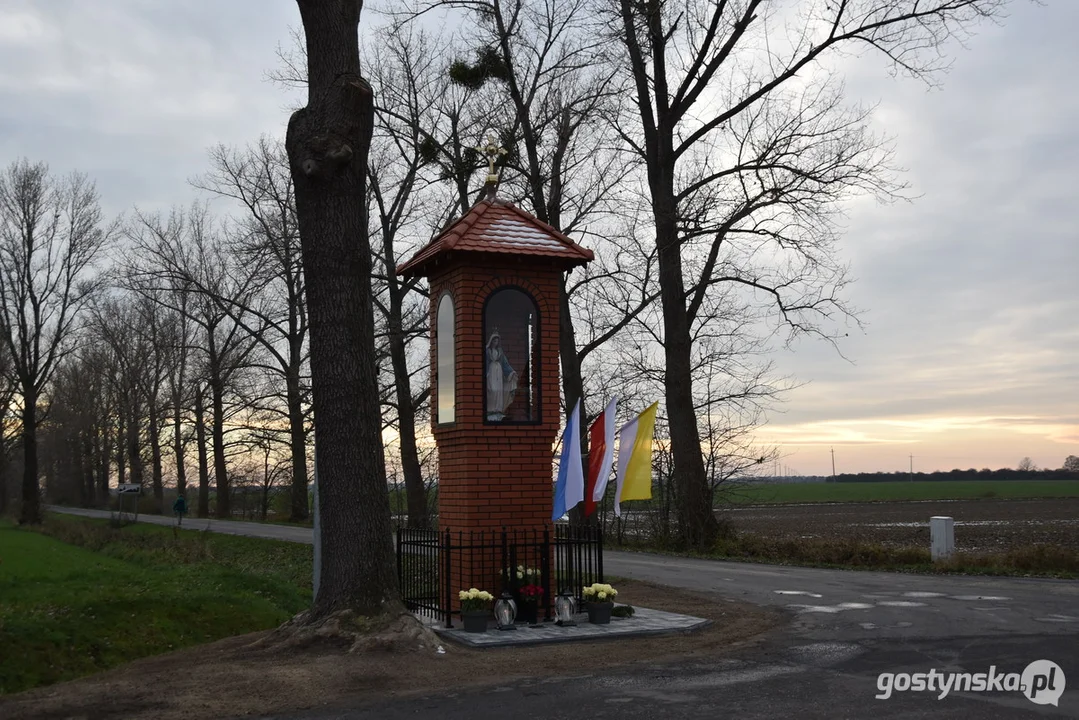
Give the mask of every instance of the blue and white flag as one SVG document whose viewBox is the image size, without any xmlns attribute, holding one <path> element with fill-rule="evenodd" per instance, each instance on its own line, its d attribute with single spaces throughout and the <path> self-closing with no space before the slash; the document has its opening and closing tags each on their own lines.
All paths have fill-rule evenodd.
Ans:
<svg viewBox="0 0 1079 720">
<path fill-rule="evenodd" d="M 552 521 L 557 521 L 571 509 L 584 500 L 584 475 L 581 454 L 579 423 L 579 400 L 570 416 L 562 437 L 562 451 L 556 483 L 552 516 Z"/>
</svg>

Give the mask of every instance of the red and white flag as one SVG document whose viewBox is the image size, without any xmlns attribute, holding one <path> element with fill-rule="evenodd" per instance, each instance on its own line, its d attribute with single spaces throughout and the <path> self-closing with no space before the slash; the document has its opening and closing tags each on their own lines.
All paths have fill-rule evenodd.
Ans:
<svg viewBox="0 0 1079 720">
<path fill-rule="evenodd" d="M 613 398 L 604 411 L 594 422 L 589 431 L 589 453 L 588 472 L 585 493 L 585 517 L 591 516 L 604 495 L 608 482 L 614 453 L 615 417 L 617 398 Z"/>
</svg>

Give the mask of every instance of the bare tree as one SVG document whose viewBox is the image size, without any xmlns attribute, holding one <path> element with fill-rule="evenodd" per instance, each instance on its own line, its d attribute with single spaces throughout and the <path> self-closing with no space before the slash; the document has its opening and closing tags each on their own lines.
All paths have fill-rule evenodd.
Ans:
<svg viewBox="0 0 1079 720">
<path fill-rule="evenodd" d="M 143 418 L 146 399 L 147 373 L 151 350 L 139 331 L 140 325 L 139 311 L 133 298 L 122 294 L 114 294 L 93 303 L 88 331 L 100 346 L 107 349 L 108 357 L 106 366 L 107 378 L 117 410 L 117 462 L 121 483 L 125 481 L 124 468 L 130 472 L 126 479 L 135 484 L 143 483 Z"/>
<path fill-rule="evenodd" d="M 190 320 L 188 310 L 191 292 L 186 282 L 170 289 L 174 297 L 175 319 L 171 326 L 171 335 L 165 338 L 167 357 L 166 366 L 169 408 L 172 414 L 172 449 L 175 461 L 177 494 L 187 496 L 186 450 L 187 436 L 184 432 L 184 422 L 190 394 L 189 385 L 188 362 L 191 339 Z"/>
<path fill-rule="evenodd" d="M 1023 473 L 1027 473 L 1036 472 L 1038 469 L 1037 465 L 1034 463 L 1030 457 L 1023 457 L 1017 465 L 1016 470 Z"/>
<path fill-rule="evenodd" d="M 224 297 L 214 294 L 194 277 L 189 280 L 200 292 L 211 293 L 221 308 L 259 344 L 271 362 L 264 369 L 281 379 L 283 390 L 271 394 L 284 401 L 284 408 L 275 402 L 266 408 L 281 416 L 288 426 L 288 443 L 292 459 L 291 520 L 300 521 L 308 517 L 307 433 L 306 429 L 308 382 L 305 372 L 307 360 L 307 319 L 300 242 L 296 220 L 293 185 L 283 144 L 264 137 L 255 146 L 239 151 L 219 146 L 210 150 L 212 169 L 194 182 L 196 186 L 239 202 L 245 210 L 240 229 L 228 248 L 232 261 L 228 266 L 236 285 L 251 285 L 254 290 L 250 295 Z M 250 283 L 245 277 L 254 275 L 255 280 Z"/>
<path fill-rule="evenodd" d="M 800 3 L 796 12 L 782 17 L 761 0 L 611 0 L 607 7 L 612 40 L 617 37 L 635 92 L 627 101 L 627 120 L 617 125 L 624 142 L 645 164 L 659 263 L 665 372 L 664 383 L 677 485 L 680 528 L 684 542 L 695 547 L 708 547 L 717 532 L 693 397 L 693 332 L 695 317 L 706 297 L 720 284 L 736 284 L 771 306 L 776 317 L 792 333 L 834 336 L 829 323 L 848 312 L 841 298 L 847 276 L 834 253 L 838 201 L 862 191 L 887 199 L 898 187 L 890 180 L 889 155 L 867 129 L 867 112 L 844 107 L 836 80 L 819 63 L 837 52 L 865 49 L 881 51 L 897 71 L 929 79 L 940 69 L 945 43 L 979 20 L 998 14 L 1004 0 L 870 0 Z M 778 262 L 762 268 L 759 260 L 773 254 Z"/>
<path fill-rule="evenodd" d="M 430 194 L 420 194 L 444 177 L 441 172 L 429 173 L 431 165 L 438 167 L 431 139 L 440 132 L 441 107 L 451 85 L 444 71 L 445 55 L 424 35 L 397 26 L 385 34 L 385 41 L 369 64 L 372 79 L 380 98 L 368 168 L 368 183 L 371 208 L 371 237 L 377 242 L 374 279 L 375 301 L 382 321 L 377 328 L 376 339 L 383 341 L 388 362 L 387 425 L 396 429 L 406 499 L 408 527 L 428 527 L 427 493 L 421 469 L 416 433 L 417 411 L 428 401 L 428 390 L 413 394 L 413 375 L 426 372 L 428 357 L 423 353 L 411 353 L 421 364 L 410 363 L 410 347 L 414 340 L 427 336 L 428 315 L 418 302 L 426 293 L 417 288 L 418 278 L 403 280 L 396 275 L 396 264 L 422 241 L 430 227 L 439 227 L 447 219 L 440 211 L 446 207 L 429 201 Z"/>
<path fill-rule="evenodd" d="M 116 231 L 116 224 L 104 225 L 95 185 L 85 176 L 76 172 L 59 181 L 50 176 L 45 164 L 32 164 L 25 159 L 13 163 L 0 179 L 0 341 L 6 345 L 10 358 L 10 371 L 22 401 L 22 439 L 24 458 L 21 523 L 37 523 L 41 520 L 37 456 L 38 404 L 59 362 L 76 347 L 78 322 L 83 309 L 97 287 L 92 274 L 95 260 Z"/>
<path fill-rule="evenodd" d="M 16 381 L 13 373 L 11 372 L 7 345 L 0 342 L 0 424 L 0 483 L 0 516 L 6 512 L 11 495 L 8 480 L 11 468 L 11 455 L 17 442 L 18 436 L 16 429 L 18 423 L 10 422 L 13 414 L 17 409 L 15 402 Z"/>
<path fill-rule="evenodd" d="M 250 328 L 259 321 L 256 316 L 251 325 L 239 323 L 230 309 L 249 306 L 255 292 L 258 275 L 254 271 L 238 277 L 230 271 L 230 260 L 221 238 L 225 231 L 216 226 L 204 206 L 194 206 L 187 211 L 175 210 L 166 218 L 138 213 L 125 230 L 136 251 L 124 267 L 125 282 L 131 290 L 177 313 L 182 311 L 192 326 L 193 346 L 202 352 L 202 370 L 193 374 L 209 389 L 210 430 L 216 490 L 216 516 L 227 517 L 231 514 L 228 469 L 225 438 L 228 417 L 227 396 L 241 374 L 248 368 L 257 343 Z M 196 397 L 201 401 L 201 386 Z"/>
<path fill-rule="evenodd" d="M 316 617 L 347 606 L 374 615 L 399 602 L 395 569 L 378 400 L 378 371 L 374 355 L 374 313 L 371 301 L 372 260 L 365 203 L 367 162 L 374 122 L 372 87 L 360 75 L 357 33 L 362 5 L 358 0 L 298 0 L 306 40 L 308 91 L 307 105 L 291 115 L 285 141 L 295 188 L 310 327 L 310 346 L 323 561 L 313 613 Z"/>
</svg>

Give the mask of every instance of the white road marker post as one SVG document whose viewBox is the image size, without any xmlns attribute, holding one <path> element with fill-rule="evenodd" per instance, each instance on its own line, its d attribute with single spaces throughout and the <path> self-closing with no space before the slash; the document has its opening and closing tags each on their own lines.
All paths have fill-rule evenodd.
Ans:
<svg viewBox="0 0 1079 720">
<path fill-rule="evenodd" d="M 930 520 L 931 542 L 931 557 L 934 562 L 947 559 L 955 552 L 954 531 L 954 521 L 952 517 L 942 516 L 932 516 Z"/>
</svg>

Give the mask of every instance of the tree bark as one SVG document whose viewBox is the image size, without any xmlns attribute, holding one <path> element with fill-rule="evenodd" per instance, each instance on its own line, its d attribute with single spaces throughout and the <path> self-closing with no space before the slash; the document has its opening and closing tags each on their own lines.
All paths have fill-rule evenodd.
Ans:
<svg viewBox="0 0 1079 720">
<path fill-rule="evenodd" d="M 22 503 L 19 524 L 37 524 L 41 522 L 40 499 L 40 491 L 38 475 L 37 438 L 37 403 L 38 399 L 36 389 L 30 384 L 23 383 L 22 439 L 24 458 L 24 468 L 22 490 Z"/>
<path fill-rule="evenodd" d="M 209 518 L 209 480 L 208 457 L 205 428 L 205 413 L 203 399 L 203 391 L 200 387 L 195 394 L 195 426 L 199 473 L 198 518 Z"/>
<path fill-rule="evenodd" d="M 703 458 L 692 391 L 692 366 L 690 329 L 686 312 L 682 268 L 682 261 L 675 223 L 673 190 L 668 202 L 654 203 L 659 252 L 658 256 L 663 312 L 665 362 L 664 384 L 678 505 L 679 531 L 682 542 L 691 548 L 706 549 L 714 543 L 719 527 L 714 515 Z"/>
<path fill-rule="evenodd" d="M 309 313 L 311 370 L 319 488 L 322 565 L 313 614 L 316 618 L 346 606 L 370 615 L 399 604 L 383 453 L 370 278 L 372 267 L 365 202 L 367 157 L 373 129 L 373 95 L 369 84 L 360 75 L 357 32 L 361 6 L 359 0 L 297 0 L 304 26 L 308 61 L 308 104 L 291 116 L 285 141 L 295 188 Z"/>
</svg>

